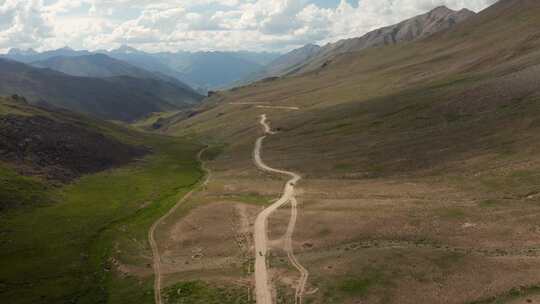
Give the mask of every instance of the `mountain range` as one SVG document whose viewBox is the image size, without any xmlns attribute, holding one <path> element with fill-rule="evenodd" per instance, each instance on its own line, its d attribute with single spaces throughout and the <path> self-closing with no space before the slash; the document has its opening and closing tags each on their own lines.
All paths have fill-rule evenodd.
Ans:
<svg viewBox="0 0 540 304">
<path fill-rule="evenodd" d="M 418 40 L 438 32 L 450 29 L 460 23 L 475 15 L 471 10 L 463 9 L 458 11 L 452 10 L 445 6 L 440 6 L 424 14 L 408 19 L 397 24 L 377 29 L 370 32 L 360 37 L 341 40 L 321 46 L 310 44 L 283 55 L 267 65 L 263 70 L 251 75 L 242 82 L 245 83 L 270 77 L 282 76 L 290 74 L 300 74 L 320 67 L 333 57 L 343 53 L 356 52 L 368 48 L 379 47 Z"/>
<path fill-rule="evenodd" d="M 249 52 L 245 51 L 231 52 L 186 52 L 182 51 L 171 53 L 172 52 L 149 53 L 124 45 L 116 49 L 110 50 L 100 50 L 93 52 L 82 50 L 74 50 L 67 47 L 56 50 L 41 52 L 30 50 L 11 49 L 4 57 L 21 62 L 55 67 L 60 65 L 59 61 L 67 61 L 68 58 L 102 54 L 147 71 L 174 78 L 205 93 L 209 89 L 214 89 L 230 86 L 236 82 L 261 69 L 267 64 L 279 56 L 281 54 L 268 52 Z M 85 74 L 75 70 L 75 66 L 67 67 L 68 63 L 64 63 L 64 69 L 72 74 Z M 215 73 L 218 69 L 221 73 Z"/>
<path fill-rule="evenodd" d="M 129 120 L 139 118 L 152 112 L 168 110 L 192 104 L 201 99 L 200 93 L 206 93 L 206 89 L 233 86 L 267 78 L 305 73 L 320 68 L 339 55 L 387 45 L 392 45 L 415 41 L 454 27 L 476 14 L 467 10 L 454 11 L 445 7 L 438 7 L 429 12 L 393 25 L 372 31 L 360 37 L 342 40 L 322 46 L 310 44 L 278 57 L 277 53 L 233 52 L 175 52 L 147 53 L 124 45 L 117 49 L 92 52 L 84 50 L 79 51 L 68 48 L 42 52 L 13 49 L 4 57 L 28 64 L 35 68 L 50 69 L 38 71 L 19 66 L 18 71 L 27 70 L 26 75 L 32 75 L 33 86 L 24 81 L 25 77 L 14 77 L 0 86 L 1 92 L 26 95 L 31 102 L 43 102 L 111 119 Z M 79 83 L 86 80 L 93 83 L 100 93 L 92 98 L 85 96 L 80 99 L 76 93 L 87 91 L 76 89 L 84 85 Z M 113 104 L 126 102 L 126 95 L 135 106 L 127 112 L 119 113 L 122 107 Z M 68 76 L 80 77 L 66 81 L 73 85 L 61 87 L 54 80 Z M 96 101 L 91 105 L 86 104 L 89 98 Z M 199 88 L 198 94 L 190 86 Z M 111 102 L 113 95 L 117 97 L 115 102 Z M 64 76 L 50 72 L 62 72 Z M 3 69 L 4 74 L 10 69 Z M 119 87 L 114 91 L 113 86 Z"/>
<path fill-rule="evenodd" d="M 200 101 L 203 97 L 185 85 L 181 85 L 154 78 L 141 78 L 130 75 L 120 75 L 109 77 L 86 77 L 74 76 L 46 68 L 40 68 L 14 61 L 4 59 L 0 59 L 0 94 L 7 95 L 17 94 L 23 96 L 32 103 L 64 108 L 106 119 L 129 121 L 143 117 L 153 112 L 169 111 L 182 108 Z M 81 66 L 79 70 L 89 70 L 97 71 L 97 65 L 86 64 L 84 69 Z M 87 63 L 92 62 L 93 57 L 82 60 Z M 81 62 L 80 57 L 74 57 L 76 62 Z M 95 72 L 86 72 L 87 75 Z M 130 72 L 139 71 L 131 69 Z"/>
</svg>

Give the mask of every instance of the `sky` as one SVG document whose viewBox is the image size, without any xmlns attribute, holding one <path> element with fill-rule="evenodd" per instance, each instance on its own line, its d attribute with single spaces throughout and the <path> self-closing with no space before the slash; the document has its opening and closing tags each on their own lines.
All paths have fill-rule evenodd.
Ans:
<svg viewBox="0 0 540 304">
<path fill-rule="evenodd" d="M 479 12 L 497 0 L 0 0 L 0 52 L 5 52 L 11 48 L 46 50 L 68 46 L 72 48 L 93 50 L 114 48 L 124 45 L 151 52 L 163 51 L 234 50 L 269 51 L 285 52 L 308 43 L 324 44 L 344 38 L 357 37 L 371 30 L 398 22 L 422 13 L 441 5 L 454 9 L 466 8 Z"/>
</svg>

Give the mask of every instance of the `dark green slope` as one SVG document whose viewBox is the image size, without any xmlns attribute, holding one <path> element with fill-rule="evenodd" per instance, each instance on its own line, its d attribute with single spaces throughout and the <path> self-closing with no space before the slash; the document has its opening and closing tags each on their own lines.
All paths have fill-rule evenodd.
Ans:
<svg viewBox="0 0 540 304">
<path fill-rule="evenodd" d="M 184 140 L 170 137 L 152 136 L 116 125 L 65 111 L 54 111 L 25 104 L 23 100 L 0 98 L 0 298 L 2 303 L 22 304 L 27 303 L 153 303 L 152 278 L 149 267 L 151 252 L 146 240 L 149 226 L 174 205 L 182 195 L 189 191 L 202 175 L 195 157 L 201 146 Z M 117 267 L 119 263 L 145 270 L 144 276 L 125 276 Z"/>
<path fill-rule="evenodd" d="M 202 97 L 192 92 L 166 83 L 164 84 L 152 79 L 147 80 L 143 79 L 125 77 L 120 80 L 114 78 L 110 79 L 105 79 L 86 77 L 75 77 L 47 69 L 40 69 L 12 61 L 0 59 L 0 94 L 10 95 L 15 94 L 24 96 L 32 103 L 46 103 L 54 106 L 92 115 L 100 118 L 127 121 L 135 120 L 153 112 L 172 110 L 192 103 Z M 167 94 L 161 95 L 162 91 Z"/>
</svg>

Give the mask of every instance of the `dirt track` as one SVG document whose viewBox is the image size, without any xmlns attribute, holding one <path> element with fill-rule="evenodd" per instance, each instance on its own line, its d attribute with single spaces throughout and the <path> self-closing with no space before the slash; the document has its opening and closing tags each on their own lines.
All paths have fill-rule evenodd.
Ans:
<svg viewBox="0 0 540 304">
<path fill-rule="evenodd" d="M 286 184 L 282 195 L 280 199 L 265 209 L 257 216 L 254 227 L 255 255 L 255 274 L 256 304 L 269 304 L 273 303 L 272 290 L 266 262 L 266 258 L 268 250 L 267 229 L 268 217 L 278 209 L 287 203 L 291 201 L 291 219 L 285 236 L 286 240 L 286 244 L 285 249 L 293 266 L 298 269 L 301 274 L 301 278 L 296 290 L 296 303 L 301 302 L 302 296 L 309 272 L 301 266 L 294 255 L 292 248 L 292 236 L 296 222 L 297 211 L 296 206 L 295 192 L 294 188 L 297 182 L 301 179 L 300 175 L 293 172 L 271 168 L 264 163 L 261 158 L 261 154 L 262 144 L 267 135 L 271 135 L 275 134 L 267 122 L 266 114 L 262 114 L 260 119 L 260 123 L 263 128 L 265 135 L 257 139 L 253 154 L 254 160 L 257 167 L 264 171 L 290 176 L 291 178 Z"/>
<path fill-rule="evenodd" d="M 148 236 L 149 242 L 151 246 L 153 258 L 153 266 L 155 279 L 154 280 L 154 298 L 155 304 L 162 304 L 161 285 L 161 259 L 158 246 L 155 240 L 155 231 L 158 226 L 173 213 L 177 210 L 180 205 L 192 196 L 195 191 L 199 189 L 199 187 L 207 185 L 210 179 L 210 171 L 206 167 L 204 163 L 201 158 L 203 153 L 208 149 L 206 147 L 199 152 L 197 157 L 199 161 L 202 165 L 202 168 L 205 173 L 205 178 L 203 182 L 199 186 L 194 188 L 180 199 L 174 207 L 170 209 L 167 213 L 157 220 L 151 227 L 149 231 Z"/>
<path fill-rule="evenodd" d="M 291 106 L 282 106 L 268 105 L 263 103 L 249 102 L 233 102 L 228 104 L 235 105 L 253 105 L 257 108 L 264 109 L 273 109 L 292 110 L 300 110 L 300 108 L 299 107 Z"/>
</svg>

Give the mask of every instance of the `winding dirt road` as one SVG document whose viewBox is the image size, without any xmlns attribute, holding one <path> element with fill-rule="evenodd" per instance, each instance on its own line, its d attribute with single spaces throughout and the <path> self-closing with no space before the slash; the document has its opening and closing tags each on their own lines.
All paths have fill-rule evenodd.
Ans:
<svg viewBox="0 0 540 304">
<path fill-rule="evenodd" d="M 252 105 L 256 107 L 256 108 L 267 109 L 274 109 L 293 110 L 300 110 L 300 108 L 299 107 L 291 106 L 283 106 L 269 105 L 264 103 L 250 102 L 232 102 L 228 104 L 235 105 Z"/>
<path fill-rule="evenodd" d="M 198 153 L 197 158 L 200 163 L 201 161 L 201 167 L 205 174 L 205 178 L 203 182 L 199 184 L 199 186 L 195 187 L 178 201 L 175 206 L 171 208 L 168 212 L 156 221 L 151 227 L 149 231 L 148 236 L 149 242 L 151 246 L 153 257 L 153 267 L 155 279 L 154 280 L 154 298 L 155 304 L 162 304 L 161 283 L 161 259 L 159 251 L 155 238 L 155 231 L 158 226 L 173 213 L 177 210 L 180 205 L 191 197 L 195 191 L 196 191 L 201 187 L 203 187 L 207 185 L 210 179 L 210 171 L 206 168 L 205 164 L 202 160 L 202 155 L 209 147 L 203 149 Z"/>
<path fill-rule="evenodd" d="M 296 303 L 301 303 L 303 294 L 309 273 L 297 260 L 292 249 L 292 236 L 296 222 L 297 212 L 294 186 L 301 179 L 300 175 L 293 172 L 271 168 L 264 163 L 261 158 L 262 143 L 267 136 L 276 134 L 267 122 L 267 117 L 264 113 L 260 118 L 260 123 L 263 128 L 265 134 L 257 139 L 254 150 L 253 155 L 256 166 L 264 171 L 290 176 L 291 178 L 286 184 L 280 199 L 265 209 L 257 216 L 254 227 L 255 261 L 255 278 L 256 300 L 257 304 L 273 304 L 272 290 L 267 267 L 266 258 L 268 250 L 267 229 L 267 225 L 269 216 L 282 206 L 290 202 L 292 206 L 291 211 L 291 219 L 285 237 L 285 249 L 291 262 L 295 268 L 297 268 L 301 275 L 300 281 L 296 289 Z"/>
</svg>

